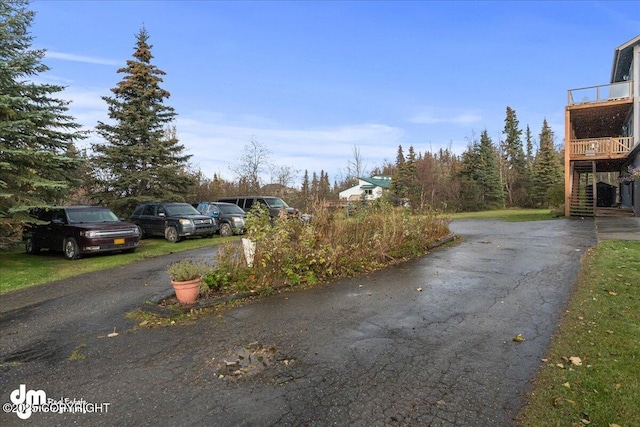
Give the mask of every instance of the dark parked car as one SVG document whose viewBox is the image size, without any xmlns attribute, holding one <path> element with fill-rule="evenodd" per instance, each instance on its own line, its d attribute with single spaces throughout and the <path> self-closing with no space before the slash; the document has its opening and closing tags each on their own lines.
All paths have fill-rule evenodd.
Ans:
<svg viewBox="0 0 640 427">
<path fill-rule="evenodd" d="M 142 237 L 153 236 L 161 236 L 165 237 L 167 241 L 175 243 L 187 237 L 212 237 L 218 230 L 218 224 L 216 219 L 201 214 L 191 205 L 186 203 L 168 202 L 152 202 L 148 203 L 143 203 L 137 206 L 130 218 L 131 222 L 139 226 L 141 230 Z"/>
<path fill-rule="evenodd" d="M 107 208 L 94 206 L 68 206 L 66 207 L 38 208 L 30 210 L 30 215 L 42 223 L 26 223 L 23 229 L 23 239 L 27 254 L 35 254 L 41 249 L 46 249 L 63 252 L 65 257 L 71 260 L 76 259 L 86 254 L 113 251 L 134 252 L 138 245 L 140 236 L 138 228 L 133 224 L 121 221 L 112 211 Z"/>
<path fill-rule="evenodd" d="M 243 234 L 245 230 L 245 224 L 246 212 L 236 204 L 223 202 L 201 202 L 196 205 L 196 208 L 201 214 L 209 216 L 218 220 L 219 224 L 219 232 L 221 236 L 231 236 L 235 234 Z"/>
<path fill-rule="evenodd" d="M 289 206 L 285 201 L 278 197 L 270 196 L 241 196 L 237 197 L 219 198 L 218 202 L 232 203 L 237 205 L 245 211 L 248 212 L 256 202 L 268 207 L 271 218 L 277 218 L 283 210 L 289 216 L 299 216 L 298 210 Z"/>
</svg>

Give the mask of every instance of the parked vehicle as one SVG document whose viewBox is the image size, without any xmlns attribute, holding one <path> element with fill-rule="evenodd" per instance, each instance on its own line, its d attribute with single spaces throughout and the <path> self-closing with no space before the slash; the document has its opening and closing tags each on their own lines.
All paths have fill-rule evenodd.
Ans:
<svg viewBox="0 0 640 427">
<path fill-rule="evenodd" d="M 71 260 L 80 258 L 84 254 L 115 251 L 134 252 L 138 246 L 140 235 L 138 228 L 133 224 L 122 221 L 108 208 L 95 206 L 68 206 L 62 207 L 35 208 L 30 211 L 31 216 L 41 223 L 27 223 L 23 228 L 23 239 L 27 254 L 36 254 L 42 249 L 47 249 L 55 251 L 62 251 L 67 259 Z"/>
<path fill-rule="evenodd" d="M 299 216 L 299 212 L 296 208 L 289 207 L 287 203 L 279 197 L 269 196 L 242 196 L 238 197 L 230 197 L 218 199 L 218 202 L 223 202 L 236 204 L 246 212 L 250 210 L 255 203 L 259 203 L 268 207 L 270 215 L 273 218 L 278 217 L 283 210 L 284 210 L 287 216 Z"/>
<path fill-rule="evenodd" d="M 246 212 L 236 204 L 223 202 L 201 202 L 195 205 L 197 210 L 202 214 L 216 219 L 219 224 L 219 235 L 227 237 L 236 234 L 243 234 L 245 230 L 245 224 Z"/>
<path fill-rule="evenodd" d="M 149 202 L 138 205 L 129 219 L 141 229 L 141 237 L 156 236 L 163 236 L 168 241 L 174 243 L 178 242 L 185 238 L 198 236 L 205 237 L 212 237 L 218 230 L 218 224 L 216 219 L 203 215 L 199 212 L 191 205 L 186 203 L 168 202 Z"/>
</svg>

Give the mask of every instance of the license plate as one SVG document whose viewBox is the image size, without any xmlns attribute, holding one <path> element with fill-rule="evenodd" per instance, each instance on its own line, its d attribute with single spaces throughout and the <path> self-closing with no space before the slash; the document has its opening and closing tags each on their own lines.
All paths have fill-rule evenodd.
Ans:
<svg viewBox="0 0 640 427">
<path fill-rule="evenodd" d="M 114 239 L 114 244 L 116 245 L 120 245 L 125 244 L 125 239 L 123 238 L 119 239 Z"/>
</svg>

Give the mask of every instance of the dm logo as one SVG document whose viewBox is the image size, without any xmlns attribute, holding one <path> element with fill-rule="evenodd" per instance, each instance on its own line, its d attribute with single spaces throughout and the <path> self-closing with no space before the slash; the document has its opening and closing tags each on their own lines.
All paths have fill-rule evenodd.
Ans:
<svg viewBox="0 0 640 427">
<path fill-rule="evenodd" d="M 45 391 L 41 390 L 26 390 L 26 384 L 21 384 L 18 389 L 11 392 L 10 397 L 12 403 L 16 405 L 17 409 L 16 414 L 20 419 L 28 419 L 32 414 L 33 406 L 46 404 L 47 400 Z"/>
</svg>

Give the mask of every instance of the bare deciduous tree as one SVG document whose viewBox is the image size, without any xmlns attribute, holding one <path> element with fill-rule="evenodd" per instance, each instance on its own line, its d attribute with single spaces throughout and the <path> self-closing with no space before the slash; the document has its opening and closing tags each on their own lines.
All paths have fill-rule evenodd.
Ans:
<svg viewBox="0 0 640 427">
<path fill-rule="evenodd" d="M 270 166 L 269 158 L 271 151 L 254 137 L 252 137 L 251 142 L 244 146 L 243 151 L 239 159 L 239 164 L 230 167 L 232 171 L 236 176 L 237 180 L 245 182 L 249 191 L 258 191 L 261 186 L 260 176 L 269 170 Z"/>
<path fill-rule="evenodd" d="M 367 167 L 364 163 L 360 150 L 358 146 L 354 145 L 352 151 L 353 158 L 348 161 L 347 170 L 347 179 L 355 179 L 365 176 Z"/>
<path fill-rule="evenodd" d="M 300 171 L 296 169 L 291 166 L 285 165 L 272 165 L 271 170 L 271 179 L 272 183 L 276 183 L 281 185 L 285 187 L 291 187 L 294 183 L 297 178 Z"/>
</svg>

